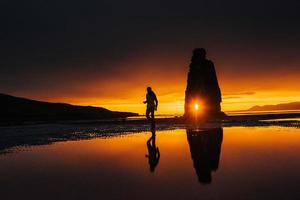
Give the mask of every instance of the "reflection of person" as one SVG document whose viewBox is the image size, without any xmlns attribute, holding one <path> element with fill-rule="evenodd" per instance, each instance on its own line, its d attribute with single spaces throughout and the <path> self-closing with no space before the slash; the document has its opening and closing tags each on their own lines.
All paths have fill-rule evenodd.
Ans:
<svg viewBox="0 0 300 200">
<path fill-rule="evenodd" d="M 219 165 L 220 155 L 223 136 L 223 132 L 222 128 L 213 128 L 215 129 L 199 130 L 187 130 L 187 137 L 190 148 L 191 155 L 196 173 L 198 177 L 198 181 L 203 184 L 210 183 L 212 179 L 211 172 L 217 170 Z"/>
<path fill-rule="evenodd" d="M 160 155 L 159 149 L 156 145 L 156 139 L 155 128 L 155 124 L 153 124 L 151 128 L 152 136 L 148 139 L 147 144 L 148 154 L 145 156 L 148 157 L 148 161 L 150 169 L 150 172 L 154 172 L 155 168 L 158 164 L 159 163 Z"/>
<path fill-rule="evenodd" d="M 153 123 L 154 121 L 154 112 L 157 110 L 158 102 L 157 98 L 155 94 L 152 90 L 151 87 L 147 87 L 146 101 L 142 102 L 145 104 L 147 104 L 146 115 L 147 119 L 152 121 Z M 151 118 L 150 116 L 151 114 Z"/>
</svg>

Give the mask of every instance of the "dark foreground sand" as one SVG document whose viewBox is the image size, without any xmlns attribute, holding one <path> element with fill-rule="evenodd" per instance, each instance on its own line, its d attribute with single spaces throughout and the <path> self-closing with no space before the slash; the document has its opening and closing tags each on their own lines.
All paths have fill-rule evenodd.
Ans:
<svg viewBox="0 0 300 200">
<path fill-rule="evenodd" d="M 150 131 L 150 125 L 148 121 L 144 119 L 129 120 L 121 119 L 116 120 L 109 120 L 69 121 L 37 122 L 31 122 L 26 124 L 14 126 L 4 126 L 0 127 L 0 154 L 9 152 L 14 147 L 32 145 L 37 145 L 48 144 L 59 141 L 88 139 L 98 137 L 107 137 L 134 132 Z M 220 120 L 199 121 L 196 123 L 187 123 L 184 119 L 179 117 L 175 118 L 165 118 L 156 120 L 156 130 L 169 130 L 181 128 L 189 128 L 206 129 L 218 127 L 223 127 L 244 126 L 242 127 L 279 126 L 300 128 L 300 113 L 282 113 L 281 114 L 251 115 L 228 116 Z"/>
</svg>

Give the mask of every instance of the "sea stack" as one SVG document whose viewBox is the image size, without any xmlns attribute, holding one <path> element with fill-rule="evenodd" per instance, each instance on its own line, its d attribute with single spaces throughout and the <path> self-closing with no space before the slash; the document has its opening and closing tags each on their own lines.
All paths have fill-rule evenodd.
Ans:
<svg viewBox="0 0 300 200">
<path fill-rule="evenodd" d="M 219 86 L 217 77 L 214 65 L 214 63 L 206 58 L 206 50 L 203 48 L 195 48 L 193 52 L 191 63 L 189 66 L 189 70 L 188 74 L 187 85 L 185 93 L 185 118 L 193 118 L 197 112 L 201 114 L 201 116 L 213 118 L 222 116 L 224 114 L 221 110 L 220 104 L 222 100 L 221 95 L 221 91 Z"/>
</svg>

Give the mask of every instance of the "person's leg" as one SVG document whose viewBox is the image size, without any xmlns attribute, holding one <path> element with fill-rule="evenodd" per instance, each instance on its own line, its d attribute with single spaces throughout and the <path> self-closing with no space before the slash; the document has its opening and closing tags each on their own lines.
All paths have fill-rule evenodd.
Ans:
<svg viewBox="0 0 300 200">
<path fill-rule="evenodd" d="M 150 109 L 148 107 L 146 110 L 146 117 L 149 121 L 150 119 Z"/>
<path fill-rule="evenodd" d="M 151 129 L 152 135 L 155 135 L 156 129 L 155 121 L 151 121 Z"/>
<path fill-rule="evenodd" d="M 153 124 L 155 119 L 154 116 L 154 108 L 152 108 L 151 111 L 151 117 Z"/>
<path fill-rule="evenodd" d="M 152 136 L 147 140 L 147 144 L 146 142 L 147 146 L 148 147 L 146 148 L 151 149 L 151 144 Z"/>
</svg>

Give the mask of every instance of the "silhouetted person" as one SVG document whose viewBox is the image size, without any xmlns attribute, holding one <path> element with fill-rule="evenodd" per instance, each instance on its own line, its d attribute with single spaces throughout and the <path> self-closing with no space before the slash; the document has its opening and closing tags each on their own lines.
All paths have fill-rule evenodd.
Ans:
<svg viewBox="0 0 300 200">
<path fill-rule="evenodd" d="M 157 98 L 155 94 L 152 90 L 151 87 L 147 87 L 146 101 L 142 102 L 146 104 L 147 104 L 146 115 L 146 116 L 149 121 L 150 119 L 153 124 L 154 122 L 154 112 L 157 110 L 158 102 Z"/>
<path fill-rule="evenodd" d="M 198 49 L 194 49 L 193 54 L 189 68 L 188 78 L 187 83 L 185 94 L 185 117 L 189 118 L 193 116 L 193 103 L 198 100 L 202 102 L 203 107 L 204 111 L 204 115 L 213 117 L 221 114 L 221 109 L 220 104 L 222 100 L 221 97 L 221 92 L 219 86 L 215 69 L 213 62 L 207 59 L 206 58 L 206 53 L 205 49 L 201 48 L 196 48 Z"/>
<path fill-rule="evenodd" d="M 211 183 L 212 179 L 212 174 L 211 176 L 212 171 L 216 171 L 218 169 L 220 157 L 222 141 L 223 139 L 223 128 L 213 128 L 215 129 L 197 130 L 187 130 L 187 137 L 190 148 L 191 155 L 193 163 L 199 182 L 204 184 Z"/>
<path fill-rule="evenodd" d="M 145 156 L 148 157 L 148 161 L 150 169 L 150 172 L 154 172 L 155 168 L 158 164 L 159 163 L 160 155 L 159 149 L 160 148 L 156 147 L 155 139 L 156 141 L 156 130 L 155 123 L 152 123 L 151 128 L 152 136 L 148 139 L 147 144 L 148 154 Z"/>
</svg>

